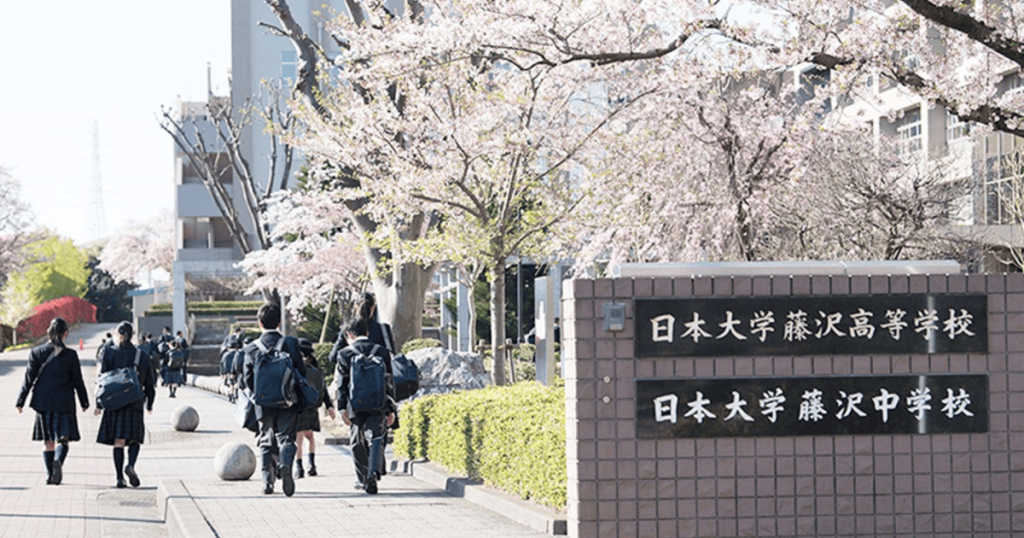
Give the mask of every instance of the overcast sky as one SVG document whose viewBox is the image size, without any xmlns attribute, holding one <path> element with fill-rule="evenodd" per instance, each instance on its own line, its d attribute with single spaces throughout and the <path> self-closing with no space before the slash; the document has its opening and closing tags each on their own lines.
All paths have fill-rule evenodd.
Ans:
<svg viewBox="0 0 1024 538">
<path fill-rule="evenodd" d="M 22 185 L 22 198 L 30 203 L 37 222 L 81 245 L 92 240 L 89 218 L 94 174 L 93 124 L 98 126 L 100 175 L 102 180 L 104 225 L 108 236 L 130 224 L 173 207 L 173 141 L 159 128 L 158 117 L 162 106 L 173 106 L 179 100 L 204 100 L 207 92 L 207 63 L 211 68 L 214 91 L 225 95 L 230 61 L 230 0 L 177 0 L 170 2 L 52 0 L 45 2 L 6 2 L 0 40 L 5 69 L 0 81 L 0 162 Z"/>
</svg>

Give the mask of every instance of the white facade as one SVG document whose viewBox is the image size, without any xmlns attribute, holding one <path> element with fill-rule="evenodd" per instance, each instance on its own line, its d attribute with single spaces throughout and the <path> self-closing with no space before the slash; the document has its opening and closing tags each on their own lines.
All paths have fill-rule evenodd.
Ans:
<svg viewBox="0 0 1024 538">
<path fill-rule="evenodd" d="M 897 138 L 899 151 L 927 163 L 939 165 L 946 181 L 967 186 L 972 194 L 962 198 L 954 209 L 952 223 L 959 233 L 995 248 L 1024 247 L 1024 235 L 1019 224 L 1013 224 L 1012 193 L 1009 183 L 1024 181 L 1024 168 L 1020 164 L 1022 156 L 1017 155 L 1024 147 L 1024 139 L 1000 132 L 982 134 L 940 106 L 930 104 L 913 93 L 878 76 L 872 77 L 869 97 L 857 99 L 837 112 L 845 122 L 860 122 L 869 124 L 876 136 L 888 136 Z M 1000 85 L 1001 92 L 1022 91 L 1021 76 L 1018 72 L 1006 72 Z M 993 258 L 985 261 L 986 271 L 1002 271 L 1007 269 Z"/>
<path fill-rule="evenodd" d="M 235 265 L 242 258 L 215 203 L 185 154 L 175 145 L 174 155 L 175 177 L 175 258 L 172 274 L 174 294 L 173 330 L 186 331 L 186 283 L 192 279 L 230 279 L 245 276 Z M 258 23 L 280 26 L 275 15 L 263 1 L 231 0 L 232 57 L 230 97 L 210 97 L 214 102 L 231 107 L 236 113 L 248 100 L 269 99 L 272 93 L 265 85 L 272 84 L 283 89 L 283 95 L 287 96 L 291 78 L 295 76 L 296 54 L 290 40 L 270 33 Z M 337 52 L 337 47 L 323 30 L 322 19 L 312 12 L 349 14 L 344 0 L 291 0 L 289 6 L 297 22 L 323 44 L 328 54 Z M 255 124 L 246 125 L 242 138 L 242 152 L 259 186 L 265 186 L 269 176 L 271 141 L 258 114 L 253 114 Z M 207 144 L 213 144 L 218 139 L 206 115 L 206 103 L 181 103 L 179 113 L 188 130 L 194 125 L 200 129 Z M 234 205 L 241 216 L 242 225 L 249 234 L 250 244 L 259 249 L 254 232 L 254 221 L 240 197 Z M 228 168 L 222 177 L 222 182 L 231 196 L 241 192 L 241 184 Z M 301 156 L 297 156 L 290 171 L 293 175 L 301 167 Z M 214 153 L 224 148 L 207 148 Z M 279 170 L 284 157 L 278 156 Z"/>
</svg>

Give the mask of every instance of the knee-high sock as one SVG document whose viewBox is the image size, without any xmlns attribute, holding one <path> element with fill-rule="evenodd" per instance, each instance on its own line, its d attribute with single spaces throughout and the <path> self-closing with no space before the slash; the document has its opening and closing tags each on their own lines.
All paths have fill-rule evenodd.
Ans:
<svg viewBox="0 0 1024 538">
<path fill-rule="evenodd" d="M 47 472 L 47 476 L 51 476 L 53 472 L 53 467 L 55 456 L 54 451 L 44 451 L 43 455 L 45 466 Z"/>
<path fill-rule="evenodd" d="M 113 447 L 113 458 L 116 471 L 117 479 L 119 481 L 123 481 L 124 455 L 124 447 Z"/>
<path fill-rule="evenodd" d="M 131 443 L 128 447 L 128 465 L 134 467 L 138 457 L 141 445 L 138 443 Z"/>
<path fill-rule="evenodd" d="M 69 446 L 68 443 L 59 443 L 55 450 L 55 457 L 60 461 L 62 465 L 65 461 L 69 450 Z"/>
</svg>

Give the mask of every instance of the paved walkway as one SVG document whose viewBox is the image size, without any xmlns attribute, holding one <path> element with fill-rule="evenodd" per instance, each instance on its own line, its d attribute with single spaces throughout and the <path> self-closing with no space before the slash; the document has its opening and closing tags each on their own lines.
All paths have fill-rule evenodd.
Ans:
<svg viewBox="0 0 1024 538">
<path fill-rule="evenodd" d="M 219 447 L 231 441 L 245 441 L 255 448 L 253 436 L 235 425 L 230 404 L 221 396 L 188 387 L 179 388 L 177 399 L 167 399 L 167 390 L 159 387 L 153 414 L 147 416 L 147 435 L 136 468 L 142 482 L 141 488 L 117 490 L 110 447 L 94 443 L 99 420 L 90 412 L 78 415 L 83 441 L 71 444 L 62 486 L 46 486 L 40 442 L 30 441 L 34 414 L 28 407 L 20 416 L 12 404 L 22 383 L 28 350 L 0 354 L 0 391 L 10 398 L 8 405 L 0 407 L 0 436 L 7 441 L 0 445 L 0 537 L 73 536 L 145 537 L 186 536 L 252 537 L 288 535 L 315 536 L 452 538 L 545 536 L 536 531 L 405 474 L 390 474 L 380 482 L 380 493 L 374 497 L 352 488 L 355 478 L 347 448 L 318 445 L 318 476 L 296 480 L 296 494 L 290 499 L 279 493 L 264 497 L 258 469 L 249 481 L 228 482 L 219 480 L 213 472 L 213 457 Z M 84 377 L 91 393 L 95 371 L 94 350 L 111 326 L 99 324 L 74 329 L 68 343 L 83 341 L 82 360 Z M 180 405 L 190 405 L 198 411 L 201 421 L 196 432 L 175 432 L 170 426 L 170 415 Z M 168 497 L 189 507 L 172 513 L 158 503 Z"/>
</svg>

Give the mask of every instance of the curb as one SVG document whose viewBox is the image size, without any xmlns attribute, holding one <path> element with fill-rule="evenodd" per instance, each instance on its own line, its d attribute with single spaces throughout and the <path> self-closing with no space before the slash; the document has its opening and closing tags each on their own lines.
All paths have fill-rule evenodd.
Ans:
<svg viewBox="0 0 1024 538">
<path fill-rule="evenodd" d="M 466 478 L 450 476 L 446 470 L 428 461 L 393 460 L 391 464 L 391 470 L 403 472 L 473 503 L 503 515 L 532 529 L 551 535 L 567 535 L 567 521 L 564 515 L 528 502 L 489 487 L 477 481 Z"/>
<path fill-rule="evenodd" d="M 181 480 L 159 480 L 157 497 L 158 508 L 168 531 L 168 536 L 172 538 L 217 538 L 216 534 L 194 501 Z"/>
</svg>

